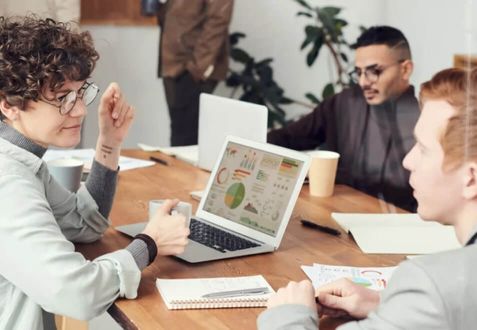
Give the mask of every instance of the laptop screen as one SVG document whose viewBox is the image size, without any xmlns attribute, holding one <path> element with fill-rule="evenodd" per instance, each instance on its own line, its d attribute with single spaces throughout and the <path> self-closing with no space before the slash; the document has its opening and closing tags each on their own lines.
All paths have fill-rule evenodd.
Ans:
<svg viewBox="0 0 477 330">
<path fill-rule="evenodd" d="M 274 237 L 276 236 L 285 212 L 304 163 L 303 161 L 253 148 L 229 141 L 224 153 L 203 207 L 205 211 L 264 233 Z"/>
</svg>

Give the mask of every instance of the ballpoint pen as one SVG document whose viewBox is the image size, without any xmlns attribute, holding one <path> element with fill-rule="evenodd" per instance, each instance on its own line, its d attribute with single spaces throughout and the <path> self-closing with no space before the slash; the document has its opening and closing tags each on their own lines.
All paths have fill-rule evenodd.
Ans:
<svg viewBox="0 0 477 330">
<path fill-rule="evenodd" d="M 156 162 L 166 166 L 170 165 L 168 163 L 168 162 L 162 159 L 152 156 L 150 156 L 149 159 Z"/>
<path fill-rule="evenodd" d="M 202 298 L 225 298 L 238 296 L 253 295 L 257 295 L 269 293 L 269 291 L 268 287 L 259 287 L 257 288 L 243 289 L 227 291 L 221 291 L 210 293 L 203 295 L 202 294 Z"/>
<path fill-rule="evenodd" d="M 307 227 L 321 231 L 335 236 L 339 236 L 341 235 L 340 231 L 337 230 L 333 228 L 317 224 L 317 223 L 305 219 L 301 219 L 302 226 L 303 225 Z"/>
</svg>

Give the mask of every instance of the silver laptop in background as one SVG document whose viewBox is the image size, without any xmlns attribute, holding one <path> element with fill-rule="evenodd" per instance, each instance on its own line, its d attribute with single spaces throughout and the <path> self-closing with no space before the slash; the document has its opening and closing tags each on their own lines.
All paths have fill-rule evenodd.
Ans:
<svg viewBox="0 0 477 330">
<path fill-rule="evenodd" d="M 270 252 L 278 249 L 294 207 L 310 164 L 310 157 L 303 153 L 272 145 L 229 136 L 222 147 L 195 216 L 191 220 L 191 232 L 189 243 L 184 253 L 177 257 L 192 263 Z"/>
<path fill-rule="evenodd" d="M 197 166 L 206 170 L 211 171 L 217 159 L 226 136 L 231 135 L 240 137 L 259 142 L 265 143 L 267 134 L 268 111 L 265 106 L 241 101 L 209 94 L 203 93 L 200 96 L 198 143 L 199 147 Z"/>
</svg>

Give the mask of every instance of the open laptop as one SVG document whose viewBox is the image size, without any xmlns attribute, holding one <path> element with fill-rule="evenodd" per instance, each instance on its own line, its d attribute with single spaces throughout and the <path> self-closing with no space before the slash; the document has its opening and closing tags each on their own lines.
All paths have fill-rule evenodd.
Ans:
<svg viewBox="0 0 477 330">
<path fill-rule="evenodd" d="M 310 164 L 310 158 L 306 154 L 281 147 L 229 136 L 225 142 L 212 172 L 195 216 L 191 218 L 189 242 L 184 253 L 177 257 L 192 263 L 270 252 L 278 249 L 291 215 Z M 145 222 L 116 227 L 117 230 L 131 236 L 135 236 L 145 228 Z"/>
<path fill-rule="evenodd" d="M 228 136 L 220 152 L 195 216 L 191 220 L 191 230 L 190 241 L 184 253 L 176 257 L 193 263 L 275 251 L 280 244 L 310 164 L 309 157 L 303 153 L 280 147 L 248 140 L 237 137 Z"/>
<path fill-rule="evenodd" d="M 198 160 L 197 164 L 200 168 L 211 171 L 219 155 L 223 142 L 228 135 L 236 136 L 259 142 L 266 142 L 267 131 L 268 111 L 265 106 L 241 101 L 209 94 L 203 93 L 200 96 L 199 126 L 198 141 Z"/>
</svg>

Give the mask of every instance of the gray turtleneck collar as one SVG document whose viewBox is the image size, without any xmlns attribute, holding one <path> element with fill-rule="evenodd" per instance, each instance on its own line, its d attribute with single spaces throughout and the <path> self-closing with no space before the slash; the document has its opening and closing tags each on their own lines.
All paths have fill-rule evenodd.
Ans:
<svg viewBox="0 0 477 330">
<path fill-rule="evenodd" d="M 15 129 L 9 125 L 2 121 L 0 121 L 0 137 L 15 145 L 24 149 L 32 153 L 41 159 L 47 150 L 47 148 L 42 147 L 26 137 Z"/>
</svg>

